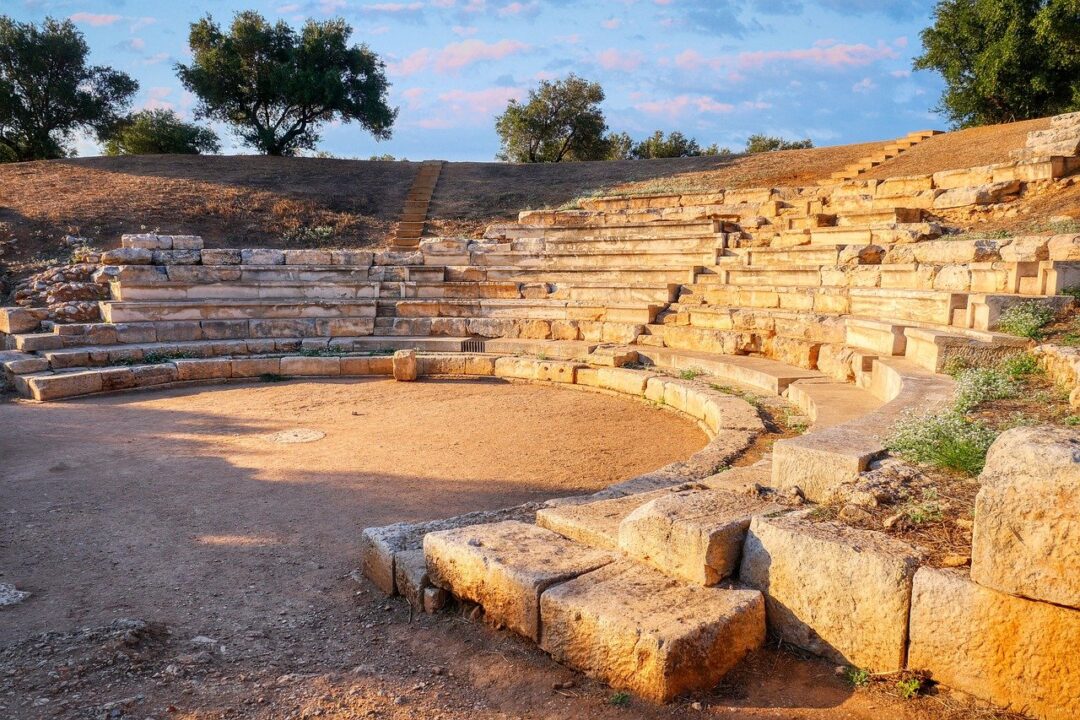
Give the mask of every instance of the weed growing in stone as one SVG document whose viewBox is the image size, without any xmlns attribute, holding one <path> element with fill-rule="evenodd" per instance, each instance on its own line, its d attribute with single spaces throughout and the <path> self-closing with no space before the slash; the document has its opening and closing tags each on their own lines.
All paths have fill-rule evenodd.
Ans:
<svg viewBox="0 0 1080 720">
<path fill-rule="evenodd" d="M 1000 315 L 998 329 L 1002 332 L 1009 334 L 1038 340 L 1043 336 L 1042 329 L 1054 320 L 1055 313 L 1052 308 L 1038 301 L 1028 301 L 1006 308 Z"/>
<path fill-rule="evenodd" d="M 679 375 L 680 379 L 691 381 L 705 373 L 702 370 L 697 368 L 687 368 L 680 371 Z"/>
<path fill-rule="evenodd" d="M 953 409 L 942 412 L 930 412 L 922 414 L 907 414 L 894 425 L 885 441 L 885 448 L 911 461 L 956 471 L 971 476 L 977 475 L 983 468 L 987 451 L 998 434 L 995 430 L 982 421 L 969 419 Z"/>
<path fill-rule="evenodd" d="M 957 374 L 954 395 L 954 407 L 957 413 L 967 413 L 986 401 L 1016 397 L 1019 391 L 1019 385 L 1010 375 L 993 368 L 970 368 L 962 370 Z"/>
<path fill-rule="evenodd" d="M 190 359 L 195 357 L 189 353 L 179 351 L 175 352 L 166 352 L 150 351 L 145 353 L 140 357 L 122 358 L 115 361 L 115 364 L 128 366 L 137 365 L 147 365 L 162 364 L 179 359 Z"/>
<path fill-rule="evenodd" d="M 913 699 L 918 696 L 922 688 L 922 680 L 916 677 L 900 680 L 895 684 L 898 692 L 902 698 L 908 700 Z"/>
</svg>

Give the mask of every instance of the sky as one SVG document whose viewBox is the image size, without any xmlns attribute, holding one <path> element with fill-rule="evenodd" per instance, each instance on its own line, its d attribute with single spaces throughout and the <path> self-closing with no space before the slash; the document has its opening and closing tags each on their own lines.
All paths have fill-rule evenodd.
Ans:
<svg viewBox="0 0 1080 720">
<path fill-rule="evenodd" d="M 401 109 L 390 140 L 377 141 L 356 124 L 326 125 L 319 148 L 337 156 L 365 158 L 388 153 L 400 158 L 491 161 L 500 147 L 493 121 L 511 99 L 523 99 L 540 80 L 561 78 L 572 72 L 601 84 L 607 94 L 603 106 L 610 129 L 641 138 L 657 130 L 679 130 L 705 144 L 741 148 L 752 132 L 811 139 L 819 146 L 887 139 L 925 128 L 946 129 L 946 119 L 933 112 L 944 84 L 936 73 L 911 71 L 912 58 L 920 53 L 919 32 L 930 23 L 934 0 L 312 0 L 300 1 L 0 0 L 0 12 L 21 21 L 39 21 L 48 16 L 71 19 L 87 37 L 93 64 L 107 64 L 130 74 L 141 83 L 134 109 L 165 107 L 192 119 L 198 102 L 177 81 L 173 65 L 189 62 L 188 25 L 207 14 L 226 25 L 237 10 L 255 9 L 271 20 L 282 19 L 298 27 L 307 19 L 345 18 L 354 30 L 353 41 L 365 43 L 386 62 L 391 104 Z M 226 154 L 249 153 L 225 126 L 216 126 Z M 78 142 L 79 155 L 99 155 L 100 149 L 86 137 Z"/>
</svg>

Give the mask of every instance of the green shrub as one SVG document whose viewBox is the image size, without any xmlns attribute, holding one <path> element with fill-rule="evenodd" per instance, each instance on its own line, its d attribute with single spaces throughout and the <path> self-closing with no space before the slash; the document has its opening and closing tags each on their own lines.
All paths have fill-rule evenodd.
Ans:
<svg viewBox="0 0 1080 720">
<path fill-rule="evenodd" d="M 854 687 L 864 687 L 869 684 L 870 674 L 867 670 L 855 667 L 851 667 L 847 669 L 846 677 L 849 683 Z"/>
<path fill-rule="evenodd" d="M 974 409 L 982 403 L 987 401 L 1015 397 L 1019 390 L 1016 382 L 1007 375 L 1000 371 L 988 368 L 973 368 L 960 371 L 956 376 L 956 382 L 954 394 L 954 407 L 958 413 L 965 413 Z"/>
<path fill-rule="evenodd" d="M 896 686 L 899 693 L 902 698 L 907 700 L 914 699 L 920 692 L 922 688 L 922 681 L 918 678 L 910 678 L 905 680 L 901 680 L 897 682 Z"/>
<path fill-rule="evenodd" d="M 609 704 L 618 707 L 624 707 L 629 705 L 631 698 L 630 694 L 624 691 L 620 691 L 613 694 L 609 699 Z"/>
<path fill-rule="evenodd" d="M 982 422 L 970 420 L 954 409 L 942 412 L 930 412 L 922 414 L 908 414 L 894 424 L 884 442 L 887 449 L 914 462 L 957 471 L 972 476 L 977 475 L 983 468 L 987 451 L 996 437 L 996 431 Z"/>
<path fill-rule="evenodd" d="M 1038 301 L 1027 301 L 1012 306 L 1002 311 L 999 319 L 998 328 L 1001 332 L 1027 338 L 1039 340 L 1042 336 L 1041 329 L 1054 320 L 1055 313 L 1052 308 Z"/>
<path fill-rule="evenodd" d="M 999 364 L 1000 370 L 1011 378 L 1019 380 L 1030 375 L 1037 374 L 1042 372 L 1038 364 L 1038 359 L 1030 353 L 1023 353 L 1007 358 Z"/>
</svg>

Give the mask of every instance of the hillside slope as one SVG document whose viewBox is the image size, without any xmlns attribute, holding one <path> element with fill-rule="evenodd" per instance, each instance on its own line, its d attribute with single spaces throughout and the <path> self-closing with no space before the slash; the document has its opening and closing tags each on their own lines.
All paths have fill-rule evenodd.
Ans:
<svg viewBox="0 0 1080 720">
<path fill-rule="evenodd" d="M 67 233 L 90 238 L 98 248 L 113 247 L 124 232 L 153 231 L 201 234 L 211 247 L 268 246 L 378 246 L 386 241 L 420 163 L 250 156 L 142 156 L 119 158 L 92 158 L 0 165 L 0 262 L 18 275 L 66 257 L 61 240 Z M 429 231 L 450 235 L 475 233 L 488 222 L 512 217 L 520 209 L 562 206 L 583 195 L 694 192 L 721 188 L 812 184 L 880 148 L 884 142 L 748 155 L 654 160 L 531 165 L 495 163 L 447 163 L 433 199 Z M 1046 119 L 942 134 L 865 174 L 868 178 L 908 175 L 1006 160 L 1010 150 L 1023 146 L 1027 132 L 1047 124 Z"/>
</svg>

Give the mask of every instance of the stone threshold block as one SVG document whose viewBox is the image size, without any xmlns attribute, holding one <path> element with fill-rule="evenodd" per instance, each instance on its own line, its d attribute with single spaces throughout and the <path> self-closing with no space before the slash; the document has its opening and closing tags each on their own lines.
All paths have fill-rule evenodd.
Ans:
<svg viewBox="0 0 1080 720">
<path fill-rule="evenodd" d="M 556 660 L 653 702 L 666 702 L 685 692 L 712 688 L 751 651 L 761 646 L 765 636 L 765 610 L 761 594 L 755 590 L 710 588 L 684 584 L 630 561 L 618 561 L 547 590 L 540 598 L 542 629 L 540 646 Z"/>
<path fill-rule="evenodd" d="M 933 680 L 991 702 L 1045 720 L 1074 720 L 1080 716 L 1080 611 L 1003 594 L 975 584 L 958 571 L 922 568 L 915 574 L 912 599 L 908 666 L 912 669 L 930 671 Z"/>
<path fill-rule="evenodd" d="M 1068 429 L 1042 426 L 1015 428 L 1004 433 L 991 445 L 980 481 L 982 485 L 976 499 L 973 539 L 971 578 L 976 582 L 997 591 L 1080 609 L 1080 433 Z"/>
<path fill-rule="evenodd" d="M 765 595 L 769 628 L 786 641 L 831 660 L 878 672 L 893 672 L 904 668 L 912 579 L 920 561 L 918 552 L 910 546 L 878 532 L 859 530 L 838 523 L 818 522 L 796 516 L 768 518 L 759 516 L 752 520 L 744 546 L 739 578 L 743 584 L 761 590 Z"/>
<path fill-rule="evenodd" d="M 638 507 L 623 519 L 618 528 L 618 545 L 629 557 L 686 582 L 702 585 L 714 585 L 736 572 L 747 530 L 754 516 L 784 512 L 785 507 L 764 501 L 753 495 L 741 495 L 725 491 L 695 488 L 683 490 L 652 499 Z"/>
<path fill-rule="evenodd" d="M 540 639 L 540 596 L 548 588 L 608 564 L 615 559 L 610 553 L 577 544 L 547 529 L 517 521 L 508 521 L 426 534 L 423 545 L 429 575 L 433 584 L 448 590 L 456 596 L 482 605 L 491 620 L 535 641 Z"/>
<path fill-rule="evenodd" d="M 406 589 L 397 585 L 395 578 L 400 577 L 396 567 L 398 559 L 405 553 L 423 551 L 423 538 L 427 533 L 474 525 L 512 520 L 524 522 L 533 522 L 537 508 L 535 502 L 493 511 L 478 511 L 448 518 L 416 523 L 397 523 L 386 526 L 365 528 L 362 532 L 360 543 L 361 573 L 387 595 L 406 594 Z"/>
<path fill-rule="evenodd" d="M 537 512 L 536 524 L 577 542 L 599 549 L 617 550 L 619 545 L 618 539 L 620 523 L 638 508 L 652 500 L 669 495 L 676 489 L 688 489 L 701 486 L 686 484 L 673 487 L 578 504 L 567 503 L 541 509 Z"/>
</svg>

